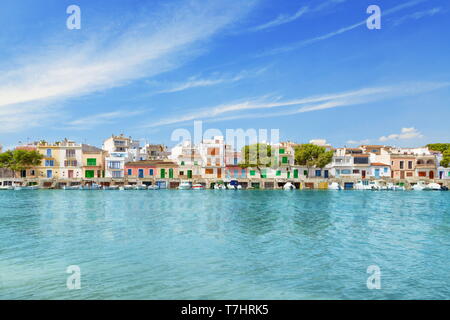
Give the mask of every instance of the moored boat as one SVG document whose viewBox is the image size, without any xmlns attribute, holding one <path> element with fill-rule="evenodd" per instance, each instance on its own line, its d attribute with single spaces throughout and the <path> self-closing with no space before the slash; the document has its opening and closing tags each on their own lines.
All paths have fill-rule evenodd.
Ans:
<svg viewBox="0 0 450 320">
<path fill-rule="evenodd" d="M 296 188 L 291 182 L 287 182 L 283 187 L 284 190 L 295 190 Z"/>
<path fill-rule="evenodd" d="M 421 181 L 416 184 L 412 186 L 412 190 L 419 191 L 424 191 L 431 190 L 431 189 L 425 182 Z"/>
<path fill-rule="evenodd" d="M 179 186 L 178 185 L 177 189 L 182 190 L 188 190 L 192 188 L 191 183 L 189 182 L 181 182 Z"/>
<path fill-rule="evenodd" d="M 342 190 L 342 187 L 338 184 L 340 183 L 334 182 L 333 182 L 329 184 L 328 187 L 329 190 Z"/>
<path fill-rule="evenodd" d="M 192 187 L 193 190 L 203 190 L 206 188 L 201 184 L 194 184 Z"/>
</svg>

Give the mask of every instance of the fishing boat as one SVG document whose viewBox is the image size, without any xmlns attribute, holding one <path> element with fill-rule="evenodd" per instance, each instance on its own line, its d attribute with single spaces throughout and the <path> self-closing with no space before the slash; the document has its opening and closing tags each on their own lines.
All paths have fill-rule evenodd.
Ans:
<svg viewBox="0 0 450 320">
<path fill-rule="evenodd" d="M 392 183 L 388 183 L 387 186 L 387 190 L 396 191 L 404 191 L 406 190 L 404 186 L 396 185 Z"/>
<path fill-rule="evenodd" d="M 4 182 L 0 182 L 0 190 L 14 190 L 14 183 L 11 181 L 2 181 Z"/>
<path fill-rule="evenodd" d="M 442 190 L 441 185 L 440 185 L 436 183 L 431 183 L 429 185 L 428 183 L 428 187 L 431 189 L 429 190 L 440 191 Z"/>
<path fill-rule="evenodd" d="M 80 185 L 73 185 L 69 186 L 65 185 L 67 186 L 63 186 L 63 190 L 81 190 L 84 188 Z"/>
<path fill-rule="evenodd" d="M 140 185 L 135 185 L 134 188 L 134 190 L 147 190 L 147 186 L 144 184 L 138 184 Z"/>
<path fill-rule="evenodd" d="M 119 190 L 119 186 L 115 185 L 111 185 L 113 186 L 103 186 L 103 190 Z"/>
<path fill-rule="evenodd" d="M 412 186 L 412 190 L 419 191 L 424 191 L 431 190 L 431 189 L 425 182 L 421 181 L 416 184 Z"/>
<path fill-rule="evenodd" d="M 291 182 L 287 182 L 283 187 L 284 190 L 295 190 L 296 188 Z"/>
<path fill-rule="evenodd" d="M 331 190 L 342 190 L 342 187 L 338 184 L 340 183 L 334 182 L 330 183 L 329 182 L 328 189 Z"/>
<path fill-rule="evenodd" d="M 82 187 L 82 190 L 97 190 L 101 189 L 101 186 L 97 184 L 93 183 L 94 184 L 88 184 Z"/>
<path fill-rule="evenodd" d="M 203 190 L 206 188 L 201 184 L 194 184 L 192 187 L 193 190 Z"/>
<path fill-rule="evenodd" d="M 191 183 L 189 182 L 181 182 L 177 189 L 182 190 L 188 190 L 192 188 Z"/>
<path fill-rule="evenodd" d="M 150 185 L 146 188 L 149 190 L 157 190 L 160 188 L 156 185 Z"/>
</svg>

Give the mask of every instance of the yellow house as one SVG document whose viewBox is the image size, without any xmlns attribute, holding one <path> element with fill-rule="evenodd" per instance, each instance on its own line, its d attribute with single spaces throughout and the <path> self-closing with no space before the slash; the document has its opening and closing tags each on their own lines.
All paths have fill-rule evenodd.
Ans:
<svg viewBox="0 0 450 320">
<path fill-rule="evenodd" d="M 56 142 L 52 144 L 42 141 L 35 143 L 37 149 L 44 157 L 40 166 L 36 168 L 38 177 L 43 178 L 51 179 L 55 178 L 60 179 L 78 179 L 82 177 L 82 145 L 66 139 L 60 142 Z"/>
<path fill-rule="evenodd" d="M 93 146 L 82 144 L 82 177 L 87 179 L 92 178 L 99 178 L 104 177 L 104 166 L 105 160 L 104 162 L 106 152 L 103 150 Z"/>
</svg>

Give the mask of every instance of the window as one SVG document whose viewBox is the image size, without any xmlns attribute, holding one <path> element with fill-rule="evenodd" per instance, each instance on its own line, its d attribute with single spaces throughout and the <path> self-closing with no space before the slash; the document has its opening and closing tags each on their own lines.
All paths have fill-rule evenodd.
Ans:
<svg viewBox="0 0 450 320">
<path fill-rule="evenodd" d="M 294 178 L 298 178 L 299 176 L 298 169 L 294 169 Z"/>
<path fill-rule="evenodd" d="M 90 166 L 96 166 L 96 160 L 98 159 L 92 158 L 88 158 L 87 161 L 87 165 Z"/>
<path fill-rule="evenodd" d="M 419 172 L 418 175 L 420 177 L 426 177 L 427 176 L 426 172 Z"/>
<path fill-rule="evenodd" d="M 112 173 L 112 177 L 115 178 L 119 178 L 123 177 L 123 171 L 113 171 Z"/>
<path fill-rule="evenodd" d="M 187 173 L 188 179 L 191 179 L 192 177 L 192 170 L 188 170 Z"/>
<path fill-rule="evenodd" d="M 171 167 L 169 170 L 169 178 L 174 178 L 174 171 Z"/>
<path fill-rule="evenodd" d="M 153 169 L 149 169 L 149 175 L 152 176 L 154 175 L 154 170 Z"/>
<path fill-rule="evenodd" d="M 184 166 L 185 164 L 184 160 L 183 162 L 182 160 L 181 165 Z"/>
<path fill-rule="evenodd" d="M 400 161 L 400 169 L 404 169 L 404 161 Z"/>
<path fill-rule="evenodd" d="M 52 178 L 52 170 L 47 170 L 47 178 Z"/>
<path fill-rule="evenodd" d="M 308 171 L 306 170 L 304 170 L 303 173 L 304 176 L 308 176 Z"/>
<path fill-rule="evenodd" d="M 35 170 L 31 170 L 30 173 L 31 176 L 34 176 L 35 174 Z"/>
<path fill-rule="evenodd" d="M 127 173 L 130 177 L 132 174 L 132 169 L 128 169 L 127 172 Z"/>
<path fill-rule="evenodd" d="M 412 169 L 413 163 L 412 161 L 408 161 L 408 169 Z"/>
<path fill-rule="evenodd" d="M 283 164 L 287 164 L 288 162 L 288 157 L 282 157 L 282 162 Z"/>
<path fill-rule="evenodd" d="M 266 171 L 265 169 L 261 171 L 261 178 L 267 178 L 267 169 Z"/>
<path fill-rule="evenodd" d="M 340 172 L 343 174 L 351 174 L 351 170 L 347 169 L 344 169 Z"/>
<path fill-rule="evenodd" d="M 73 166 L 77 166 L 77 161 L 75 160 L 65 160 L 64 162 L 64 166 L 67 167 Z"/>
<path fill-rule="evenodd" d="M 234 178 L 238 178 L 239 174 L 239 170 L 235 169 L 234 172 Z"/>
<path fill-rule="evenodd" d="M 241 174 L 242 178 L 245 178 L 246 176 L 246 170 L 244 169 L 242 169 Z"/>
<path fill-rule="evenodd" d="M 160 172 L 160 176 L 161 178 L 165 178 L 165 172 L 166 174 L 165 169 L 161 169 Z"/>
<path fill-rule="evenodd" d="M 73 149 L 66 149 L 66 158 L 71 158 L 75 157 L 75 150 Z"/>
<path fill-rule="evenodd" d="M 284 148 L 280 148 L 279 150 L 279 154 L 285 154 L 285 149 Z"/>
<path fill-rule="evenodd" d="M 108 168 L 113 169 L 121 169 L 121 162 L 119 161 L 110 161 L 108 167 Z"/>
<path fill-rule="evenodd" d="M 198 161 L 194 161 L 194 165 L 198 165 Z"/>
<path fill-rule="evenodd" d="M 384 173 L 388 173 L 388 168 L 386 166 L 384 169 Z"/>
<path fill-rule="evenodd" d="M 318 177 L 322 176 L 321 175 L 321 170 L 316 170 L 315 172 L 315 176 Z"/>
<path fill-rule="evenodd" d="M 184 171 L 180 171 L 179 174 L 179 175 L 183 176 L 184 175 Z"/>
<path fill-rule="evenodd" d="M 255 176 L 255 170 L 250 170 L 250 176 Z"/>
<path fill-rule="evenodd" d="M 358 169 L 354 170 L 353 169 L 353 174 L 359 174 L 360 172 L 360 170 L 356 170 Z"/>
<path fill-rule="evenodd" d="M 276 171 L 276 176 L 281 176 L 281 171 L 279 170 Z"/>
<path fill-rule="evenodd" d="M 210 175 L 214 173 L 213 169 L 205 169 L 205 174 L 209 174 Z"/>
<path fill-rule="evenodd" d="M 235 157 L 233 161 L 233 164 L 236 165 L 238 164 L 238 158 Z"/>
<path fill-rule="evenodd" d="M 47 149 L 46 152 L 47 157 L 52 157 L 52 150 L 51 149 Z"/>
<path fill-rule="evenodd" d="M 54 160 L 45 160 L 45 166 L 52 167 L 54 166 Z"/>
<path fill-rule="evenodd" d="M 413 176 L 413 173 L 412 172 L 408 172 L 407 171 L 406 176 L 411 177 Z"/>
<path fill-rule="evenodd" d="M 369 162 L 369 158 L 367 157 L 354 157 L 354 163 L 357 164 L 368 164 Z"/>
</svg>

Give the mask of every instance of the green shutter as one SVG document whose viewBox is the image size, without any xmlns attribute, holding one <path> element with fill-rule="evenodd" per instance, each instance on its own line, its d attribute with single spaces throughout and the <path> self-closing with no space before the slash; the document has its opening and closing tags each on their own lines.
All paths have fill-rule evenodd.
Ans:
<svg viewBox="0 0 450 320">
<path fill-rule="evenodd" d="M 85 178 L 94 178 L 94 171 L 92 170 L 86 170 L 85 173 Z"/>
<path fill-rule="evenodd" d="M 281 176 L 281 171 L 279 170 L 276 171 L 276 176 Z"/>
<path fill-rule="evenodd" d="M 285 149 L 281 148 L 279 150 L 279 154 L 284 154 L 285 153 Z"/>
<path fill-rule="evenodd" d="M 282 157 L 282 162 L 283 164 L 287 164 L 288 162 L 288 157 Z"/>
<path fill-rule="evenodd" d="M 294 169 L 294 178 L 298 178 L 299 177 L 298 170 L 299 169 Z"/>
<path fill-rule="evenodd" d="M 303 173 L 304 176 L 308 176 L 308 171 L 306 170 L 304 170 Z"/>
<path fill-rule="evenodd" d="M 187 173 L 188 179 L 191 179 L 192 177 L 192 170 L 188 170 Z"/>
<path fill-rule="evenodd" d="M 255 176 L 255 170 L 250 170 L 250 176 Z"/>
<path fill-rule="evenodd" d="M 88 158 L 87 161 L 87 165 L 90 166 L 96 166 L 96 159 L 94 158 Z"/>
<path fill-rule="evenodd" d="M 170 168 L 169 171 L 169 178 L 173 178 L 174 176 L 174 172 L 172 168 Z"/>
<path fill-rule="evenodd" d="M 184 166 L 185 164 L 184 160 L 183 162 L 182 160 L 181 165 Z"/>
<path fill-rule="evenodd" d="M 161 178 L 165 178 L 165 169 L 161 169 L 160 172 L 160 174 Z"/>
<path fill-rule="evenodd" d="M 290 172 L 287 172 L 287 177 L 289 180 L 290 176 Z"/>
</svg>

